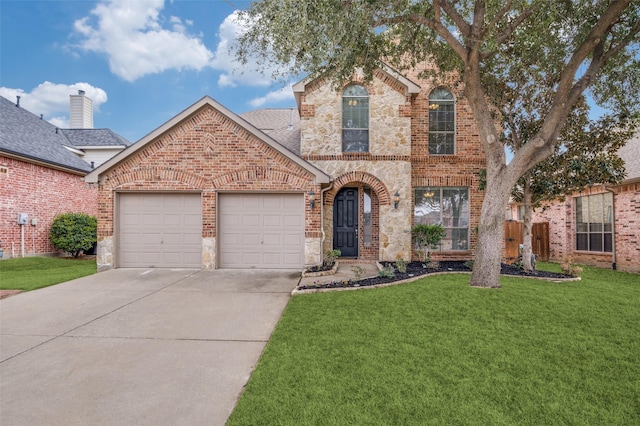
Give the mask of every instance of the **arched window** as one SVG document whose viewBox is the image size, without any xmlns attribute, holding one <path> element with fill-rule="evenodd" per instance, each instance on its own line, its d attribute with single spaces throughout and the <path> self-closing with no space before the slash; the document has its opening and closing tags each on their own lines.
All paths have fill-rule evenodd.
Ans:
<svg viewBox="0 0 640 426">
<path fill-rule="evenodd" d="M 436 88 L 429 94 L 429 154 L 434 155 L 451 155 L 455 153 L 455 102 L 453 94 L 449 91 L 443 88 Z"/>
<path fill-rule="evenodd" d="M 369 94 L 364 86 L 353 84 L 345 89 L 342 96 L 342 144 L 343 152 L 369 152 Z"/>
</svg>

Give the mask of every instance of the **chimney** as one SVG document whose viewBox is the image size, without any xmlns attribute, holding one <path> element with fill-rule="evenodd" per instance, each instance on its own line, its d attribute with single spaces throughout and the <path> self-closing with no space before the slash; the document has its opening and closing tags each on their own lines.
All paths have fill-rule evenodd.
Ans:
<svg viewBox="0 0 640 426">
<path fill-rule="evenodd" d="M 21 96 L 16 96 L 17 101 L 16 102 L 16 107 L 20 107 L 20 100 Z"/>
<path fill-rule="evenodd" d="M 78 90 L 78 95 L 70 95 L 70 128 L 93 128 L 93 111 L 92 100 L 85 96 L 85 90 Z"/>
</svg>

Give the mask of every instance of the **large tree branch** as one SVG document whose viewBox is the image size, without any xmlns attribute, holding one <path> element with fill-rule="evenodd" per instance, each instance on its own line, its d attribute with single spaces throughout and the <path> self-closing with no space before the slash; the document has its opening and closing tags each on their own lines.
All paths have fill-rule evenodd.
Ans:
<svg viewBox="0 0 640 426">
<path fill-rule="evenodd" d="M 507 26 L 496 38 L 497 43 L 501 44 L 508 40 L 516 29 L 527 19 L 535 12 L 539 9 L 542 3 L 538 2 L 529 8 L 524 11 L 511 22 Z"/>
<path fill-rule="evenodd" d="M 608 49 L 603 58 L 606 63 L 610 58 L 614 56 L 621 50 L 627 47 L 636 37 L 640 32 L 640 19 L 635 22 L 629 33 L 621 42 L 616 45 L 613 45 Z"/>
<path fill-rule="evenodd" d="M 378 20 L 372 26 L 377 27 L 409 22 L 413 22 L 424 26 L 431 29 L 441 36 L 463 61 L 466 60 L 467 52 L 465 48 L 448 29 L 448 28 L 438 21 L 436 21 L 425 16 L 414 14 L 406 14 L 404 15 L 399 15 Z"/>
<path fill-rule="evenodd" d="M 489 25 L 488 28 L 494 28 L 503 18 L 506 14 L 511 8 L 512 4 L 512 0 L 508 0 L 501 10 L 496 14 L 494 18 Z"/>
<path fill-rule="evenodd" d="M 469 36 L 471 29 L 471 25 L 465 21 L 464 17 L 455 9 L 456 0 L 452 2 L 447 0 L 438 0 L 434 2 L 434 7 L 439 6 L 443 9 L 446 14 L 451 18 L 460 31 L 464 36 Z"/>
<path fill-rule="evenodd" d="M 602 41 L 604 37 L 611 29 L 612 24 L 615 22 L 632 0 L 616 0 L 611 2 L 607 9 L 602 14 L 585 39 L 578 47 L 569 60 L 565 68 L 561 74 L 557 90 L 557 97 L 558 105 L 554 105 L 551 109 L 558 108 L 566 109 L 564 100 L 558 99 L 567 95 L 571 89 L 576 74 L 582 64 Z"/>
</svg>

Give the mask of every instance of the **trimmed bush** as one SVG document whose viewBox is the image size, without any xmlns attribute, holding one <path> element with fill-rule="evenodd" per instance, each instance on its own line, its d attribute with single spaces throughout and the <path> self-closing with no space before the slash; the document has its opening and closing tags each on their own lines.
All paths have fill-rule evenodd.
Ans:
<svg viewBox="0 0 640 426">
<path fill-rule="evenodd" d="M 66 213 L 56 216 L 50 229 L 49 238 L 51 242 L 56 249 L 65 251 L 77 258 L 81 252 L 86 252 L 97 242 L 97 218 L 92 216 L 81 213 Z"/>
</svg>

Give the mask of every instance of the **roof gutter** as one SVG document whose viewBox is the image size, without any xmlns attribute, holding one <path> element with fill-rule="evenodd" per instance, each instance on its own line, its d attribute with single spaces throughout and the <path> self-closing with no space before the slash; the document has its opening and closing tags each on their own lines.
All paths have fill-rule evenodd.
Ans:
<svg viewBox="0 0 640 426">
<path fill-rule="evenodd" d="M 4 155 L 11 158 L 16 159 L 27 162 L 61 171 L 79 175 L 81 176 L 85 176 L 91 171 L 87 170 L 84 170 L 63 165 L 58 163 L 50 162 L 43 161 L 35 157 L 30 156 L 1 148 L 0 149 L 0 154 Z M 90 166 L 87 164 L 88 168 Z"/>
</svg>

